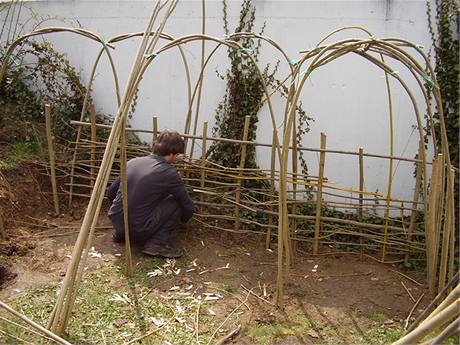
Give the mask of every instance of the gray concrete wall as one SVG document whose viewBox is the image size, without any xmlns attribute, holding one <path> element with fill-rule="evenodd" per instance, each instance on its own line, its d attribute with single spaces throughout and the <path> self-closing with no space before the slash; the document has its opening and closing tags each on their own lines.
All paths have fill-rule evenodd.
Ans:
<svg viewBox="0 0 460 345">
<path fill-rule="evenodd" d="M 319 147 L 319 132 L 328 134 L 328 148 L 357 151 L 361 145 L 367 153 L 389 154 L 389 116 L 386 87 L 383 72 L 358 56 L 350 55 L 319 69 L 313 73 L 302 94 L 302 102 L 307 112 L 316 120 L 311 125 L 312 130 L 305 138 L 303 144 L 310 147 Z M 427 24 L 425 1 L 262 1 L 255 1 L 257 9 L 257 29 L 265 21 L 267 25 L 265 34 L 280 44 L 293 60 L 300 57 L 299 51 L 313 47 L 326 34 L 340 27 L 356 25 L 365 27 L 377 37 L 401 37 L 426 47 L 430 46 Z M 65 26 L 76 23 L 107 38 L 123 33 L 143 30 L 154 1 L 100 1 L 30 1 L 25 5 L 38 14 L 60 17 L 49 21 L 45 25 Z M 151 128 L 151 115 L 158 115 L 160 128 L 183 130 L 187 104 L 184 70 L 177 50 L 157 57 L 142 81 L 135 115 L 131 122 L 134 127 Z M 393 102 L 395 118 L 395 155 L 413 157 L 417 151 L 418 137 L 415 126 L 415 115 L 408 97 L 399 85 L 392 81 Z M 47 37 L 59 51 L 66 52 L 72 63 L 80 69 L 86 82 L 99 45 L 68 34 L 54 34 Z M 225 90 L 224 82 L 217 77 L 215 71 L 224 72 L 228 63 L 224 48 L 211 62 L 205 77 L 200 120 L 208 120 L 212 129 L 215 109 Z M 201 1 L 181 1 L 165 28 L 166 32 L 177 37 L 201 32 Z M 325 172 L 329 180 L 344 186 L 358 187 L 358 157 L 327 155 Z M 112 114 L 117 111 L 113 82 L 108 63 L 104 61 L 98 70 L 94 88 L 94 98 L 99 111 Z M 365 185 L 368 190 L 386 193 L 388 161 L 375 159 L 365 159 Z M 140 39 L 118 43 L 113 52 L 123 90 Z M 405 199 L 412 199 L 414 165 L 402 162 L 395 163 L 393 195 Z M 206 1 L 206 33 L 222 38 L 222 3 L 218 1 Z M 193 81 L 197 78 L 200 59 L 200 42 L 184 46 L 191 66 Z M 267 109 L 262 108 L 257 141 L 270 142 L 272 129 Z M 273 64 L 282 57 L 270 47 L 264 46 L 260 62 Z M 398 62 L 388 61 L 414 88 L 416 97 L 422 102 L 422 97 L 409 75 Z M 239 13 L 240 1 L 229 1 L 230 26 L 234 29 Z M 338 34 L 327 41 L 331 42 L 350 37 L 366 37 L 357 30 Z M 316 175 L 319 157 L 310 152 L 306 157 L 312 174 Z M 269 150 L 260 148 L 258 158 L 262 167 L 269 166 Z M 279 122 L 283 114 L 284 102 L 276 97 L 274 102 Z M 281 66 L 278 76 L 281 80 L 287 71 L 287 66 Z M 25 18 L 29 15 L 24 10 L 21 17 Z M 208 43 L 207 52 L 215 45 Z M 425 106 L 420 102 L 421 113 Z M 148 135 L 142 138 L 150 141 Z"/>
</svg>

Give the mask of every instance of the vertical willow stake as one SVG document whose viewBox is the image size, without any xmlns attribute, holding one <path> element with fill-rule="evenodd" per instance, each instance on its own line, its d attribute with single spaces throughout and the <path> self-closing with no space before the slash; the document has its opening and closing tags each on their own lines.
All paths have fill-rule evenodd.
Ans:
<svg viewBox="0 0 460 345">
<path fill-rule="evenodd" d="M 246 155 L 247 143 L 241 143 L 241 149 L 240 162 L 237 181 L 237 186 L 235 198 L 236 205 L 235 206 L 235 220 L 234 229 L 237 231 L 240 225 L 240 209 L 239 205 L 241 194 L 241 179 L 243 175 L 243 170 L 245 165 Z M 250 116 L 246 116 L 245 119 L 243 132 L 243 136 L 242 140 L 247 142 L 250 120 Z"/>
<path fill-rule="evenodd" d="M 57 298 L 57 300 L 48 324 L 49 329 L 58 334 L 62 334 L 67 327 L 68 320 L 73 304 L 73 296 L 75 296 L 80 280 L 76 280 L 77 272 L 83 269 L 86 259 L 86 253 L 89 251 L 83 249 L 89 247 L 94 233 L 94 228 L 100 212 L 103 198 L 116 152 L 119 143 L 122 130 L 122 124 L 126 122 L 131 103 L 141 78 L 142 67 L 145 66 L 146 60 L 144 55 L 151 52 L 154 48 L 159 36 L 178 1 L 173 0 L 162 4 L 158 0 L 150 17 L 131 69 L 126 88 L 111 130 L 98 174 L 76 243 L 72 252 L 72 258 L 67 268 L 67 272 Z M 165 4 L 169 4 L 162 21 L 152 38 L 150 34 L 152 30 L 155 19 Z"/>
<path fill-rule="evenodd" d="M 297 182 L 298 162 L 297 139 L 297 134 L 296 129 L 295 118 L 294 117 L 293 122 L 292 131 L 293 129 L 292 138 L 292 165 L 293 181 L 292 185 L 293 189 L 293 197 L 294 203 L 292 207 L 292 214 L 296 214 L 297 205 L 295 201 L 296 201 L 297 197 Z M 296 235 L 297 226 L 297 222 L 295 218 L 291 220 L 291 234 L 290 238 L 294 238 Z M 297 241 L 290 240 L 292 241 L 292 248 L 291 255 L 292 253 L 291 261 L 293 262 L 295 257 L 296 247 Z"/>
<path fill-rule="evenodd" d="M 273 220 L 273 215 L 272 213 L 274 210 L 275 188 L 275 169 L 276 147 L 276 143 L 275 136 L 277 132 L 273 131 L 272 136 L 271 158 L 270 173 L 270 203 L 269 210 L 272 212 L 269 214 L 268 223 L 269 227 L 268 228 L 266 238 L 266 249 L 270 248 L 272 230 Z"/>
<path fill-rule="evenodd" d="M 91 167 L 90 175 L 91 177 L 90 182 L 91 188 L 94 184 L 96 173 L 96 168 L 95 170 L 96 162 L 96 142 L 97 138 L 96 121 L 96 112 L 94 104 L 92 104 L 90 108 L 91 133 L 91 140 L 92 144 L 91 153 Z"/>
<path fill-rule="evenodd" d="M 326 137 L 325 133 L 321 133 L 321 138 L 320 147 L 322 151 L 320 153 L 320 157 L 318 179 L 317 193 L 316 210 L 315 231 L 314 240 L 313 253 L 318 255 L 319 243 L 319 238 L 321 226 L 322 196 L 322 189 L 324 173 L 325 157 L 326 141 Z"/>
<path fill-rule="evenodd" d="M 125 270 L 128 277 L 131 277 L 133 272 L 132 256 L 131 249 L 129 231 L 128 204 L 127 181 L 127 168 L 126 145 L 126 125 L 124 121 L 121 126 L 120 145 L 120 175 L 121 183 L 120 183 L 122 194 L 122 202 L 124 221 L 125 244 L 126 256 L 126 266 Z"/>
<path fill-rule="evenodd" d="M 439 275 L 439 279 L 438 292 L 442 291 L 446 283 L 447 274 L 448 266 L 448 260 L 450 243 L 451 237 L 451 232 L 454 231 L 455 226 L 454 211 L 454 202 L 453 204 L 454 196 L 453 192 L 454 190 L 454 183 L 452 171 L 451 167 L 447 172 L 446 200 L 444 214 L 444 224 L 442 234 L 442 242 L 440 262 Z"/>
<path fill-rule="evenodd" d="M 54 139 L 52 133 L 52 131 L 51 108 L 49 104 L 45 104 L 45 110 L 46 130 L 48 150 L 49 155 L 50 167 L 50 172 L 52 189 L 54 206 L 56 215 L 59 215 L 60 212 L 58 194 L 57 190 L 56 173 L 55 160 Z"/>
<path fill-rule="evenodd" d="M 436 215 L 436 225 L 435 229 L 436 241 L 435 239 L 436 247 L 435 266 L 437 270 L 439 267 L 439 250 L 441 239 L 441 235 L 443 227 L 442 226 L 444 218 L 444 203 L 446 194 L 445 190 L 446 186 L 445 175 L 446 171 L 445 166 L 446 168 L 446 157 L 443 153 L 442 155 L 437 157 L 440 159 L 439 174 L 438 181 L 439 179 L 439 191 L 437 208 Z"/>
<path fill-rule="evenodd" d="M 208 123 L 206 120 L 203 124 L 202 135 L 202 142 L 201 163 L 201 171 L 200 184 L 200 188 L 203 190 L 205 186 L 205 169 L 206 161 L 207 141 L 207 137 Z M 203 202 L 204 200 L 204 193 L 200 193 L 200 201 Z"/>
<path fill-rule="evenodd" d="M 199 83 L 198 88 L 198 92 L 196 104 L 196 112 L 194 122 L 193 132 L 193 136 L 194 136 L 196 135 L 197 128 L 200 109 L 201 98 L 203 83 L 204 81 L 203 74 L 200 75 L 198 82 Z M 201 3 L 202 14 L 201 19 L 201 27 L 202 35 L 205 35 L 206 29 L 206 1 L 202 0 Z M 201 40 L 201 64 L 200 62 L 201 71 L 203 71 L 205 63 L 205 48 L 206 40 Z M 192 137 L 192 141 L 190 151 L 190 159 L 192 159 L 194 150 L 195 142 L 195 137 Z"/>
<path fill-rule="evenodd" d="M 359 197 L 359 201 L 358 218 L 361 223 L 363 219 L 363 193 L 362 193 L 364 189 L 364 170 L 363 153 L 363 149 L 361 146 L 359 149 L 359 192 L 360 190 Z M 360 236 L 360 259 L 363 260 L 364 256 L 364 240 L 363 236 Z M 363 230 L 360 231 L 363 232 Z"/>
<path fill-rule="evenodd" d="M 450 165 L 448 173 L 450 176 L 451 185 L 447 187 L 450 188 L 450 192 L 451 197 L 447 199 L 449 203 L 449 207 L 451 208 L 451 214 L 452 218 L 451 221 L 453 228 L 450 233 L 449 252 L 448 275 L 448 281 L 451 281 L 455 273 L 455 260 L 457 256 L 455 252 L 455 239 L 456 235 L 455 228 L 455 208 L 454 204 L 455 200 L 454 192 L 455 170 Z"/>
<path fill-rule="evenodd" d="M 428 210 L 425 233 L 426 231 L 426 245 L 427 267 L 427 274 L 429 290 L 431 296 L 434 297 L 436 293 L 437 260 L 438 250 L 437 251 L 438 246 L 436 242 L 437 238 L 436 234 L 437 226 L 437 215 L 439 207 L 439 196 L 442 192 L 440 188 L 440 181 L 442 165 L 442 154 L 438 154 L 438 157 L 433 162 L 432 169 L 432 173 L 428 198 Z"/>
<path fill-rule="evenodd" d="M 158 131 L 158 121 L 157 116 L 153 116 L 152 119 L 152 132 L 153 130 L 152 139 L 152 152 L 156 139 L 157 141 Z"/>
<path fill-rule="evenodd" d="M 387 193 L 385 215 L 385 222 L 384 229 L 382 250 L 381 255 L 381 261 L 385 261 L 387 241 L 388 241 L 388 230 L 390 214 L 390 208 L 392 188 L 393 176 L 393 160 L 394 159 L 390 158 L 389 163 L 388 184 L 387 189 Z M 388 73 L 385 73 L 385 79 L 388 98 L 389 113 L 390 147 L 390 156 L 393 157 L 394 153 L 394 128 L 392 98 L 390 83 Z M 381 55 L 382 64 L 384 61 L 383 55 Z"/>
<path fill-rule="evenodd" d="M 403 229 L 404 233 L 407 233 L 406 224 L 404 220 L 404 210 L 405 206 L 404 201 L 401 201 L 400 204 L 400 211 L 401 225 Z"/>
<path fill-rule="evenodd" d="M 408 235 L 407 240 L 410 242 L 412 238 L 412 235 L 414 231 L 415 227 L 417 212 L 417 207 L 419 199 L 421 183 L 423 164 L 421 163 L 416 163 L 416 179 L 414 193 L 412 206 L 411 215 L 408 231 Z M 421 154 L 421 150 L 423 150 L 423 142 L 419 140 L 419 146 L 418 157 L 420 160 Z M 407 264 L 408 263 L 410 255 L 408 251 L 405 256 L 404 262 Z"/>
</svg>

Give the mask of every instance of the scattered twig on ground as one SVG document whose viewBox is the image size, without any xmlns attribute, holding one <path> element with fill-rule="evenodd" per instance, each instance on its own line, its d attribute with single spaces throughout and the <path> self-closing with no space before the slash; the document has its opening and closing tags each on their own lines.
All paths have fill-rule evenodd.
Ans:
<svg viewBox="0 0 460 345">
<path fill-rule="evenodd" d="M 238 325 L 238 327 L 232 330 L 226 335 L 219 340 L 216 344 L 219 345 L 223 345 L 225 344 L 238 334 L 241 328 L 241 325 Z"/>
<path fill-rule="evenodd" d="M 405 321 L 404 331 L 405 330 L 406 330 L 410 321 L 410 319 L 414 311 L 420 302 L 423 298 L 425 294 L 424 292 L 415 303 Z"/>
<path fill-rule="evenodd" d="M 394 272 L 395 272 L 409 280 L 414 283 L 420 286 L 423 286 L 423 284 L 422 284 L 410 277 L 400 272 L 395 270 L 390 270 Z"/>
<path fill-rule="evenodd" d="M 406 291 L 410 297 L 413 301 L 414 302 L 416 302 L 415 298 L 413 296 L 403 282 L 401 280 L 401 283 L 403 287 Z"/>
<path fill-rule="evenodd" d="M 253 289 L 250 290 L 247 288 L 242 284 L 240 286 L 250 294 L 259 299 L 265 302 L 270 305 L 275 307 L 275 304 L 267 300 L 256 294 L 252 291 Z"/>
<path fill-rule="evenodd" d="M 1 333 L 7 336 L 8 337 L 18 340 L 21 343 L 33 345 L 33 344 L 21 338 L 15 336 L 6 332 L 7 331 L 0 330 L 0 334 Z"/>
<path fill-rule="evenodd" d="M 198 301 L 197 312 L 196 311 L 195 323 L 195 327 L 196 339 L 197 345 L 200 345 L 199 338 L 199 314 L 201 305 L 201 301 Z"/>
<path fill-rule="evenodd" d="M 29 325 L 42 332 L 51 338 L 57 343 L 65 345 L 71 345 L 71 344 L 57 335 L 53 333 L 47 329 L 29 319 L 25 316 L 16 311 L 4 302 L 0 301 L 0 307 L 1 307 L 10 313 L 14 315 Z"/>
<path fill-rule="evenodd" d="M 259 265 L 269 265 L 276 266 L 277 264 L 276 263 L 268 262 L 259 262 Z"/>
<path fill-rule="evenodd" d="M 233 309 L 233 311 L 229 313 L 229 314 L 226 318 L 216 329 L 211 336 L 207 344 L 207 345 L 211 344 L 212 341 L 217 333 L 223 326 L 234 313 L 245 303 L 240 303 L 237 307 Z M 248 294 L 246 296 L 244 301 L 248 301 L 247 300 L 252 292 L 252 290 L 248 290 Z"/>
<path fill-rule="evenodd" d="M 367 254 L 365 254 L 363 255 L 371 259 L 380 263 L 389 264 L 394 264 L 404 262 L 404 259 L 389 261 L 383 261 L 372 256 Z"/>
<path fill-rule="evenodd" d="M 360 253 L 349 252 L 345 251 L 337 252 L 330 252 L 314 254 L 297 248 L 296 251 L 300 253 L 304 254 L 308 256 L 312 256 L 316 257 L 320 256 L 339 255 L 359 255 Z"/>
<path fill-rule="evenodd" d="M 164 323 L 153 330 L 144 334 L 125 343 L 124 345 L 128 345 L 133 344 L 137 342 L 146 338 L 155 333 L 165 326 L 173 321 L 176 317 L 175 313 L 174 316 Z"/>
<path fill-rule="evenodd" d="M 305 274 L 300 274 L 290 273 L 289 275 L 301 277 L 323 278 L 330 277 L 347 277 L 360 276 L 364 276 L 369 275 L 373 273 L 373 271 L 368 271 L 370 272 L 362 272 L 347 274 L 339 274 L 335 275 L 323 274 L 322 275 L 318 274 L 311 274 L 313 275 Z"/>
<path fill-rule="evenodd" d="M 236 299 L 244 304 L 248 310 L 251 310 L 248 304 L 242 300 L 241 299 L 240 297 L 235 294 L 232 293 L 226 290 L 218 288 L 213 286 L 209 286 L 210 289 L 216 290 L 221 292 L 226 293 L 230 295 Z"/>
<path fill-rule="evenodd" d="M 34 330 L 24 326 L 6 318 L 0 316 L 0 320 L 2 320 L 8 323 L 15 325 L 15 326 L 25 330 L 25 332 L 29 332 L 53 342 L 56 342 L 51 338 L 46 336 Z"/>
<path fill-rule="evenodd" d="M 173 280 L 175 278 L 173 277 L 168 278 L 170 279 L 163 280 L 156 284 L 151 287 L 144 295 L 139 298 L 139 302 L 143 300 L 146 297 L 155 289 L 161 286 L 162 285 L 167 283 Z"/>
</svg>

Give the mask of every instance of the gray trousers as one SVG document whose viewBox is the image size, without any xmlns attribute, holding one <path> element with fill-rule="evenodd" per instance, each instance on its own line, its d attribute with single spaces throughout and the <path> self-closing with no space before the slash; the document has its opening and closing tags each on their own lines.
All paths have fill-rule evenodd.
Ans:
<svg viewBox="0 0 460 345">
<path fill-rule="evenodd" d="M 182 215 L 182 210 L 180 205 L 172 195 L 169 195 L 153 210 L 151 218 L 146 223 L 144 228 L 139 232 L 140 240 L 144 239 L 155 244 L 164 245 L 168 243 L 172 233 L 176 226 L 180 222 Z"/>
<path fill-rule="evenodd" d="M 157 207 L 153 210 L 150 218 L 146 221 L 142 227 L 138 228 L 130 228 L 130 239 L 134 242 L 143 243 L 147 242 L 160 245 L 164 245 L 168 243 L 173 231 L 182 218 L 182 210 L 180 205 L 172 195 L 170 195 L 162 200 Z M 124 229 L 116 229 L 115 240 L 118 241 L 123 241 L 124 237 Z"/>
</svg>

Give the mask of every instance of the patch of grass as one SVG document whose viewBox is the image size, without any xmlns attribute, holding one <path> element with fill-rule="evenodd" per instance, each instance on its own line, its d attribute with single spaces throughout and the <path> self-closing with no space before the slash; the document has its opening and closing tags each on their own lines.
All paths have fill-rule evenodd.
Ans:
<svg viewBox="0 0 460 345">
<path fill-rule="evenodd" d="M 11 307 L 36 322 L 44 326 L 46 326 L 48 316 L 51 312 L 54 305 L 54 300 L 56 296 L 57 284 L 48 284 L 20 296 L 12 303 L 10 302 Z M 33 338 L 33 344 L 49 344 L 48 341 L 33 334 L 5 320 L 6 319 L 16 323 L 21 323 L 20 320 L 12 316 L 2 309 L 0 312 L 0 316 L 4 319 L 0 320 L 0 328 L 3 332 L 0 335 L 0 344 L 15 344 L 30 342 Z"/>
<path fill-rule="evenodd" d="M 151 272 L 161 267 L 165 264 L 166 260 L 161 258 L 153 257 L 148 257 L 146 258 L 142 258 L 140 262 L 136 266 L 134 269 L 133 276 L 129 278 L 130 285 L 147 285 L 154 280 L 146 274 L 149 272 Z M 120 260 L 120 265 L 117 270 L 120 276 L 124 276 L 125 268 L 125 264 L 124 260 Z M 159 276 L 158 278 L 164 279 L 164 276 Z"/>
<path fill-rule="evenodd" d="M 271 344 L 277 339 L 282 337 L 286 334 L 284 328 L 280 325 L 259 325 L 257 326 L 253 326 L 249 327 L 248 331 L 248 335 L 255 341 L 260 344 Z"/>
<path fill-rule="evenodd" d="M 404 328 L 402 323 L 388 328 L 380 328 L 371 330 L 366 333 L 366 337 L 369 343 L 376 344 L 391 344 L 401 338 L 404 332 Z"/>
<path fill-rule="evenodd" d="M 299 314 L 291 314 L 287 317 L 279 318 L 276 323 L 272 324 L 255 325 L 251 326 L 247 329 L 246 334 L 259 344 L 273 344 L 278 339 L 289 336 L 293 336 L 304 341 L 307 336 L 308 332 L 312 329 L 310 320 Z M 314 330 L 318 332 L 323 327 L 315 325 L 318 328 Z"/>
<path fill-rule="evenodd" d="M 0 169 L 10 170 L 15 168 L 22 162 L 38 155 L 40 151 L 40 148 L 38 144 L 33 142 L 25 142 L 19 141 L 14 143 L 10 146 L 10 150 L 11 150 L 10 154 L 5 157 L 0 157 Z"/>
<path fill-rule="evenodd" d="M 363 314 L 363 312 L 359 306 L 355 304 L 353 304 L 350 306 L 350 310 L 352 314 L 358 316 L 362 316 Z"/>
<path fill-rule="evenodd" d="M 383 313 L 379 312 L 375 312 L 369 315 L 368 316 L 369 319 L 375 322 L 381 323 L 387 320 L 388 320 L 388 316 Z"/>
<path fill-rule="evenodd" d="M 223 283 L 218 285 L 219 288 L 226 291 L 230 293 L 235 293 L 238 289 L 238 288 L 232 285 L 224 284 Z"/>
<path fill-rule="evenodd" d="M 173 344 L 184 345 L 197 342 L 194 330 L 196 317 L 199 307 L 200 343 L 206 344 L 214 331 L 225 319 L 225 314 L 213 316 L 208 313 L 209 304 L 181 292 L 169 292 L 151 291 L 148 278 L 154 281 L 168 279 L 163 276 L 150 278 L 145 274 L 159 266 L 162 267 L 165 261 L 147 260 L 136 268 L 134 277 L 128 279 L 123 274 L 123 267 L 107 263 L 98 270 L 85 274 L 77 296 L 65 338 L 75 344 L 121 344 L 154 330 L 163 322 L 164 326 L 143 342 L 147 344 L 164 344 L 166 340 Z M 46 326 L 55 303 L 60 284 L 49 284 L 32 290 L 10 302 L 12 307 L 39 324 Z M 13 337 L 18 337 L 34 344 L 49 344 L 17 326 L 9 324 L 0 319 L 0 329 L 11 335 L 0 334 L 0 344 L 18 343 Z M 222 331 L 215 336 L 214 341 L 232 325 L 236 323 L 239 316 L 235 315 L 226 324 Z M 0 311 L 1 316 L 12 320 L 13 318 L 4 311 Z"/>
<path fill-rule="evenodd" d="M 456 345 L 460 344 L 460 337 L 459 335 L 455 335 L 450 337 L 444 341 L 444 344 L 449 345 Z"/>
</svg>

